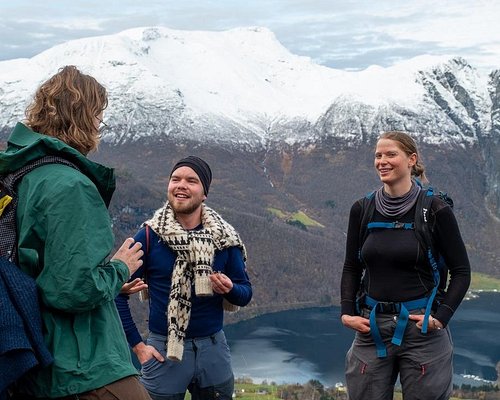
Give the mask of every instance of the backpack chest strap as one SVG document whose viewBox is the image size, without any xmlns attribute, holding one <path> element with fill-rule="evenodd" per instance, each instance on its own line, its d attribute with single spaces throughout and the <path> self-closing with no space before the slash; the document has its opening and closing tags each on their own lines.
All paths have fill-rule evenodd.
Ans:
<svg viewBox="0 0 500 400">
<path fill-rule="evenodd" d="M 397 222 L 371 222 L 367 224 L 367 228 L 368 230 L 373 229 L 393 229 L 414 230 L 415 226 L 413 222 L 409 223 L 405 223 L 396 221 Z"/>
</svg>

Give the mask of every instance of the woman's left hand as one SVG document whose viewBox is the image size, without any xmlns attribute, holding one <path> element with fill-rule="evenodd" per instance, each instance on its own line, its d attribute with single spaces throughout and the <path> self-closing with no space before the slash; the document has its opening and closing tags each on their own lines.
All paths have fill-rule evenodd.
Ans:
<svg viewBox="0 0 500 400">
<path fill-rule="evenodd" d="M 431 330 L 440 330 L 444 328 L 444 325 L 438 320 L 432 316 L 429 316 L 428 325 L 428 329 Z M 416 321 L 416 326 L 420 329 L 422 329 L 423 319 L 424 321 L 424 315 L 409 315 L 409 319 L 415 321 Z"/>
</svg>

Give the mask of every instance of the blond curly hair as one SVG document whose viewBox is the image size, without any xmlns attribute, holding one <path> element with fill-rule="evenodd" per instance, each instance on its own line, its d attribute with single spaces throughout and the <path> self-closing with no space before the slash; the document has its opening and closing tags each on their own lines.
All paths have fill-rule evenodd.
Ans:
<svg viewBox="0 0 500 400">
<path fill-rule="evenodd" d="M 108 105 L 107 90 L 94 78 L 82 73 L 74 66 L 65 66 L 38 88 L 31 103 L 26 110 L 26 123 L 33 131 L 57 138 L 86 155 L 90 152 L 97 149 L 100 138 L 99 129 L 96 125 L 96 120 Z"/>
</svg>

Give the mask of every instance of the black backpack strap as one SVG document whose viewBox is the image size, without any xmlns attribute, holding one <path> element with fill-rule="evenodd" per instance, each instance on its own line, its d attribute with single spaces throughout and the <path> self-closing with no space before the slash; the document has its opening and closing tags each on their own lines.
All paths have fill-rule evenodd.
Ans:
<svg viewBox="0 0 500 400">
<path fill-rule="evenodd" d="M 415 219 L 414 221 L 415 227 L 415 233 L 419 242 L 426 253 L 430 265 L 433 270 L 437 268 L 438 253 L 433 237 L 431 215 L 431 209 L 434 196 L 434 191 L 432 187 L 421 190 L 417 199 Z"/>
<path fill-rule="evenodd" d="M 367 194 L 364 198 L 359 201 L 361 208 L 361 212 L 360 227 L 358 243 L 358 258 L 361 262 L 361 249 L 368 234 L 368 223 L 372 220 L 375 209 L 375 191 L 374 191 Z"/>
<path fill-rule="evenodd" d="M 15 171 L 6 176 L 4 181 L 6 187 L 14 193 L 15 191 L 15 186 L 20 179 L 33 170 L 41 166 L 48 164 L 61 164 L 66 165 L 80 171 L 78 167 L 73 163 L 64 158 L 57 156 L 45 156 L 41 158 L 27 164 Z"/>
<path fill-rule="evenodd" d="M 426 333 L 429 317 L 441 281 L 442 265 L 444 264 L 439 262 L 439 255 L 433 237 L 431 215 L 432 202 L 435 195 L 432 187 L 420 191 L 417 201 L 415 219 L 415 232 L 418 240 L 425 251 L 432 273 L 435 285 L 429 296 L 424 316 L 422 327 L 422 333 Z"/>
<path fill-rule="evenodd" d="M 361 257 L 361 249 L 368 234 L 368 224 L 373 217 L 375 209 L 375 191 L 369 193 L 363 198 L 359 200 L 359 202 L 361 209 L 360 227 L 358 241 L 358 260 L 363 266 L 363 271 L 360 280 L 359 288 L 356 297 L 356 308 L 359 316 L 362 307 L 365 302 L 366 290 L 369 278 L 367 272 Z"/>
<path fill-rule="evenodd" d="M 80 171 L 78 167 L 71 162 L 61 157 L 55 156 L 46 156 L 27 164 L 15 171 L 5 176 L 0 178 L 0 198 L 4 199 L 6 196 L 10 197 L 9 203 L 4 206 L 1 214 L 2 222 L 0 225 L 0 256 L 5 257 L 13 263 L 17 263 L 17 235 L 16 212 L 18 200 L 16 190 L 17 183 L 27 174 L 33 170 L 43 165 L 50 164 L 61 164 L 66 165 Z"/>
</svg>

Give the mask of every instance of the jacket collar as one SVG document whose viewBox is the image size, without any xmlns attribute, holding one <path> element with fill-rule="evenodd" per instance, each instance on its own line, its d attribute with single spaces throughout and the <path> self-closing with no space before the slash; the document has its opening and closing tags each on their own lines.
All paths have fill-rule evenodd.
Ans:
<svg viewBox="0 0 500 400">
<path fill-rule="evenodd" d="M 7 149 L 0 153 L 0 174 L 5 175 L 18 169 L 29 162 L 33 161 L 47 155 L 56 155 L 65 158 L 75 164 L 96 186 L 107 206 L 108 206 L 115 188 L 115 183 L 114 170 L 90 160 L 78 151 L 57 138 L 52 137 L 35 132 L 22 123 L 18 123 L 9 137 Z"/>
</svg>

